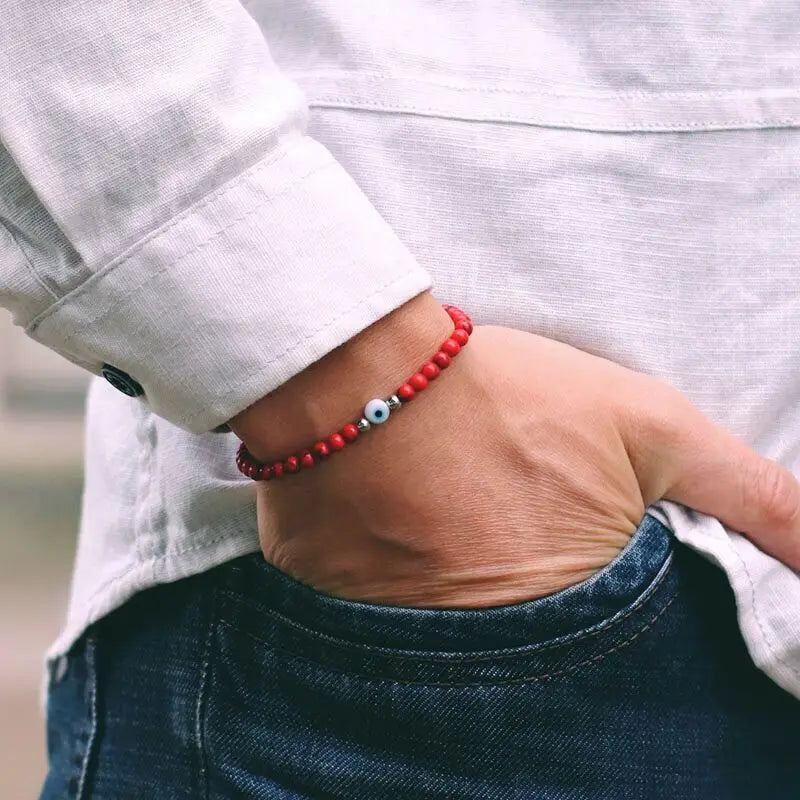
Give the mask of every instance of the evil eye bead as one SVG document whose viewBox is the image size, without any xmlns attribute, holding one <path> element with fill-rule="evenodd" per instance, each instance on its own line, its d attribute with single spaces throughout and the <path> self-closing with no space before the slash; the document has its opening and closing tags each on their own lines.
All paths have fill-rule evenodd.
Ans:
<svg viewBox="0 0 800 800">
<path fill-rule="evenodd" d="M 381 424 L 387 421 L 391 412 L 389 405 L 382 399 L 376 398 L 369 401 L 366 405 L 364 411 L 364 417 L 372 424 Z"/>
</svg>

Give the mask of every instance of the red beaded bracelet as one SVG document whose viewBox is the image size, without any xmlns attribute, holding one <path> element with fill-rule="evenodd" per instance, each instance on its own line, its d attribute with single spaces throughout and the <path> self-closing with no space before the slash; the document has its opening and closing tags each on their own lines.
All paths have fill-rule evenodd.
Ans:
<svg viewBox="0 0 800 800">
<path fill-rule="evenodd" d="M 358 421 L 345 424 L 339 431 L 305 449 L 280 460 L 270 463 L 259 462 L 249 453 L 243 441 L 239 446 L 236 459 L 238 470 L 255 481 L 265 481 L 310 468 L 357 440 L 360 435 L 370 430 L 372 426 L 382 424 L 388 420 L 392 412 L 409 402 L 445 369 L 450 365 L 451 361 L 468 342 L 474 327 L 469 316 L 455 306 L 442 304 L 454 323 L 454 329 L 450 336 L 441 343 L 439 350 L 412 375 L 388 399 L 374 398 L 366 404 L 363 415 Z"/>
</svg>

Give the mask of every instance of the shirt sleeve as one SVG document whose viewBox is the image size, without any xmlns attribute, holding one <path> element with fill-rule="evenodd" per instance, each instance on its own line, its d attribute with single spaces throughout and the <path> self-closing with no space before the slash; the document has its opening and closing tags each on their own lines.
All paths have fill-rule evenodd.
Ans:
<svg viewBox="0 0 800 800">
<path fill-rule="evenodd" d="M 329 151 L 306 133 L 308 108 L 301 89 L 276 68 L 260 29 L 240 3 L 231 0 L 103 0 L 0 0 L 0 302 L 30 337 L 96 375 L 109 365 L 129 375 L 144 391 L 136 400 L 186 431 L 202 433 L 215 428 L 383 316 L 432 285 L 429 277 Z"/>
</svg>

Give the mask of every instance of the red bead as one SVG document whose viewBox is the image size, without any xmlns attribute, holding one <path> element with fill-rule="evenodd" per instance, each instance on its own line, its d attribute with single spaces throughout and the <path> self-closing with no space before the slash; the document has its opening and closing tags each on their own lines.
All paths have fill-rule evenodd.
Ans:
<svg viewBox="0 0 800 800">
<path fill-rule="evenodd" d="M 292 455 L 285 459 L 284 465 L 286 472 L 294 474 L 298 472 L 300 468 L 299 460 L 296 456 Z"/>
<path fill-rule="evenodd" d="M 281 478 L 284 474 L 284 466 L 282 462 L 278 461 L 272 465 L 273 476 L 276 478 Z"/>
<path fill-rule="evenodd" d="M 410 377 L 407 382 L 415 391 L 421 391 L 425 389 L 428 385 L 428 381 L 426 377 L 421 373 L 417 372 Z"/>
<path fill-rule="evenodd" d="M 327 443 L 323 441 L 318 441 L 313 447 L 314 451 L 320 459 L 324 459 L 330 456 L 330 449 Z"/>
<path fill-rule="evenodd" d="M 338 433 L 333 433 L 328 439 L 328 444 L 332 450 L 337 451 L 341 450 L 345 447 L 346 443 L 342 435 Z"/>
<path fill-rule="evenodd" d="M 450 339 L 456 341 L 460 346 L 464 346 L 468 343 L 469 339 L 469 335 L 464 329 L 457 328 L 451 333 Z"/>
<path fill-rule="evenodd" d="M 466 319 L 461 319 L 455 322 L 455 328 L 458 330 L 464 330 L 467 334 L 471 334 L 473 331 L 473 326 L 470 320 Z"/>
<path fill-rule="evenodd" d="M 426 377 L 430 381 L 435 379 L 440 373 L 440 368 L 436 364 L 431 361 L 429 361 L 422 365 L 420 369 L 420 373 Z"/>
<path fill-rule="evenodd" d="M 267 481 L 271 479 L 272 475 L 271 469 L 269 465 L 261 465 L 258 469 L 255 476 L 257 480 Z"/>
<path fill-rule="evenodd" d="M 300 455 L 300 464 L 303 469 L 307 469 L 312 467 L 316 464 L 312 453 L 308 450 L 304 450 Z"/>
<path fill-rule="evenodd" d="M 449 355 L 444 352 L 440 351 L 433 355 L 431 360 L 441 369 L 445 369 L 451 364 L 451 360 Z"/>
<path fill-rule="evenodd" d="M 441 351 L 452 357 L 455 356 L 459 353 L 461 348 L 458 342 L 451 338 L 450 338 L 441 343 Z"/>
<path fill-rule="evenodd" d="M 355 423 L 349 423 L 344 425 L 340 432 L 344 439 L 345 439 L 349 442 L 354 442 L 358 437 L 359 431 Z"/>
<path fill-rule="evenodd" d="M 462 312 L 459 311 L 454 313 L 450 313 L 451 320 L 455 323 L 468 320 L 468 316 Z"/>
<path fill-rule="evenodd" d="M 413 387 L 409 384 L 405 383 L 398 388 L 395 393 L 402 402 L 407 402 L 413 399 L 415 395 L 415 391 Z"/>
<path fill-rule="evenodd" d="M 252 462 L 248 462 L 245 466 L 245 475 L 248 477 L 253 478 L 255 474 L 257 468 Z"/>
</svg>

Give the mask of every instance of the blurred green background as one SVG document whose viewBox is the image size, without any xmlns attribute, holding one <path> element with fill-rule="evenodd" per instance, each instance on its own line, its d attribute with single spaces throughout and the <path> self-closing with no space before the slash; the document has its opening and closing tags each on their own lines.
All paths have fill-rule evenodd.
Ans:
<svg viewBox="0 0 800 800">
<path fill-rule="evenodd" d="M 42 676 L 44 652 L 58 632 L 64 617 L 79 517 L 82 482 L 83 418 L 88 374 L 25 336 L 5 311 L 0 311 L 0 799 L 21 800 L 37 797 L 46 767 L 44 721 L 39 704 L 39 689 Z"/>
</svg>

